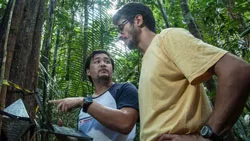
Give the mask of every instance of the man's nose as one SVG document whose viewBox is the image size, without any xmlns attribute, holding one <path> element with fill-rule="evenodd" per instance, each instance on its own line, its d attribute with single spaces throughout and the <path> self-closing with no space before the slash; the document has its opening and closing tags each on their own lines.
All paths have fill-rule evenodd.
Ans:
<svg viewBox="0 0 250 141">
<path fill-rule="evenodd" d="M 124 38 L 124 37 L 123 33 L 119 33 L 118 35 L 118 39 L 121 40 L 125 39 Z"/>
<path fill-rule="evenodd" d="M 105 61 L 101 61 L 100 64 L 103 68 L 104 65 L 105 67 L 106 65 Z"/>
</svg>

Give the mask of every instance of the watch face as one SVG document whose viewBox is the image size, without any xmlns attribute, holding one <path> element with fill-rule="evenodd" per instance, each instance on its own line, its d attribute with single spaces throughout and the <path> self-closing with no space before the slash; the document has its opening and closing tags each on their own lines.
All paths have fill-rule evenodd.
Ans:
<svg viewBox="0 0 250 141">
<path fill-rule="evenodd" d="M 91 96 L 87 96 L 84 100 L 84 103 L 92 103 L 93 101 Z"/>
<path fill-rule="evenodd" d="M 220 141 L 223 139 L 221 137 L 215 134 L 212 130 L 210 126 L 206 125 L 205 126 L 204 125 L 200 131 L 201 136 L 205 137 L 203 138 L 208 138 L 214 141 Z"/>
<path fill-rule="evenodd" d="M 200 134 L 204 137 L 208 138 L 211 137 L 212 133 L 212 131 L 210 127 L 208 126 L 203 126 L 201 130 L 200 129 Z"/>
<path fill-rule="evenodd" d="M 93 101 L 91 96 L 88 96 L 84 98 L 83 107 L 82 108 L 83 112 L 87 112 L 88 107 L 92 104 Z"/>
<path fill-rule="evenodd" d="M 208 131 L 208 128 L 205 126 L 204 125 L 200 131 L 200 134 L 203 136 L 207 135 Z"/>
</svg>

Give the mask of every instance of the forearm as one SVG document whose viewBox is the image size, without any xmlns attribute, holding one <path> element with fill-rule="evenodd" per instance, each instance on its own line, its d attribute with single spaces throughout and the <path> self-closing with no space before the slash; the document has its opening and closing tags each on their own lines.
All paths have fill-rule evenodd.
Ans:
<svg viewBox="0 0 250 141">
<path fill-rule="evenodd" d="M 136 121 L 138 117 L 138 113 L 135 109 L 131 108 L 124 110 L 109 108 L 103 106 L 95 102 L 94 102 L 89 106 L 88 111 L 88 113 L 101 123 L 101 124 L 107 128 L 112 130 L 117 131 L 123 134 L 128 134 L 133 128 Z"/>
<path fill-rule="evenodd" d="M 240 115 L 241 114 L 244 107 L 244 103 L 246 102 L 248 95 L 246 92 L 241 92 L 231 87 L 225 87 L 221 88 L 217 88 L 221 90 L 217 91 L 216 100 L 214 110 L 210 118 L 209 119 L 208 123 L 216 134 L 220 135 L 224 133 L 230 129 L 234 124 L 237 120 Z"/>
<path fill-rule="evenodd" d="M 49 103 L 51 103 L 56 104 L 58 109 L 63 112 L 67 112 L 75 108 L 77 108 L 82 107 L 83 103 L 83 97 L 70 97 L 72 98 L 67 98 L 56 100 L 50 100 Z"/>
</svg>

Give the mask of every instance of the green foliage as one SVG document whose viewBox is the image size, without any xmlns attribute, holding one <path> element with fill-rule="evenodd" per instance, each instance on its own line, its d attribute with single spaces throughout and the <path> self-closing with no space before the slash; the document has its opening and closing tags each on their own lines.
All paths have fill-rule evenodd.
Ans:
<svg viewBox="0 0 250 141">
<path fill-rule="evenodd" d="M 242 38 L 239 37 L 239 34 L 244 30 L 243 27 L 248 27 L 247 22 L 247 20 L 248 22 L 250 17 L 245 15 L 249 15 L 249 7 L 247 11 L 246 7 L 247 3 L 245 1 L 241 1 L 235 2 L 236 3 L 230 5 L 226 5 L 222 1 L 218 2 L 218 1 L 211 0 L 206 2 L 202 1 L 201 2 L 193 1 L 191 4 L 194 6 L 191 6 L 193 13 L 193 15 L 196 19 L 196 21 L 202 31 L 204 38 L 205 41 L 209 43 L 227 50 L 234 54 L 239 55 L 237 56 L 242 56 L 243 49 L 240 43 L 240 42 L 244 42 Z M 245 51 L 249 52 L 249 48 Z M 199 7 L 198 9 L 195 7 Z"/>
<path fill-rule="evenodd" d="M 1 20 L 4 14 L 7 4 L 7 0 L 0 0 L 0 23 L 1 21 Z"/>
<path fill-rule="evenodd" d="M 116 71 L 114 77 L 115 81 L 118 82 L 130 82 L 132 83 L 136 86 L 138 86 L 140 63 L 140 55 L 138 51 L 131 51 L 127 52 L 117 52 L 112 54 L 116 54 L 115 59 Z M 124 70 L 126 70 L 126 73 L 124 73 Z"/>
</svg>

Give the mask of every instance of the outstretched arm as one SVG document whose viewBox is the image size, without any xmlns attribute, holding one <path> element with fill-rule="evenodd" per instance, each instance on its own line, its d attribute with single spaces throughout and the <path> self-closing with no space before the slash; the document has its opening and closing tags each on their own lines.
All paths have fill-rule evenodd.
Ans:
<svg viewBox="0 0 250 141">
<path fill-rule="evenodd" d="M 74 108 L 82 107 L 83 103 L 83 97 L 70 97 L 72 98 L 67 98 L 55 100 L 51 100 L 47 102 L 54 104 L 58 105 L 57 106 L 57 109 L 63 112 L 67 112 L 73 109 Z"/>
<path fill-rule="evenodd" d="M 128 134 L 133 128 L 138 118 L 139 113 L 136 109 L 128 107 L 125 107 L 120 109 L 116 109 L 105 107 L 95 102 L 94 102 L 89 106 L 88 111 L 88 113 L 101 123 L 104 126 L 112 130 L 118 131 L 119 132 L 123 134 Z M 57 105 L 57 107 L 60 111 L 65 112 L 69 111 L 73 108 L 78 107 L 82 107 L 83 103 L 83 97 L 76 97 L 72 98 L 68 98 L 56 100 L 52 100 L 48 103 L 53 103 Z"/>
</svg>

